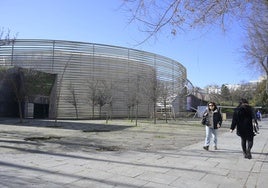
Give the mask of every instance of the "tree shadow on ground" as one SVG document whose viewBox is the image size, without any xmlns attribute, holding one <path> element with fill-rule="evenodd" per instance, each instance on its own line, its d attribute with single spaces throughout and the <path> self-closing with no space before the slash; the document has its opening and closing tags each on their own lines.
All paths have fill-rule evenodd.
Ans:
<svg viewBox="0 0 268 188">
<path fill-rule="evenodd" d="M 80 120 L 74 121 L 76 120 L 58 120 L 56 123 L 55 120 L 32 119 L 25 119 L 21 124 L 19 120 L 20 119 L 10 119 L 4 118 L 6 119 L 0 119 L 0 127 L 2 125 L 1 124 L 8 125 L 20 126 L 35 127 L 45 127 L 50 128 L 65 129 L 76 130 L 80 130 L 84 132 L 105 132 L 118 131 L 134 127 L 134 125 L 120 125 L 101 123 L 94 123 L 86 121 Z"/>
</svg>

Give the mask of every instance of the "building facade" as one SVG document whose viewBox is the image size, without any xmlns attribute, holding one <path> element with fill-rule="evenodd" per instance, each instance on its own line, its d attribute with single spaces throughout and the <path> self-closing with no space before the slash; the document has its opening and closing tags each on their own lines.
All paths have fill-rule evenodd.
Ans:
<svg viewBox="0 0 268 188">
<path fill-rule="evenodd" d="M 48 96 L 42 96 L 48 104 L 48 118 L 75 119 L 88 119 L 108 117 L 126 117 L 135 114 L 141 117 L 148 117 L 152 115 L 155 104 L 164 100 L 174 105 L 177 114 L 181 111 L 185 110 L 186 104 L 185 86 L 187 79 L 186 68 L 178 62 L 163 56 L 143 51 L 127 48 L 100 44 L 57 40 L 23 40 L 19 39 L 0 47 L 0 66 L 5 67 L 16 67 L 39 71 L 48 74 L 56 75 L 51 91 Z M 28 100 L 29 96 L 24 102 L 25 112 L 28 115 L 30 110 L 34 115 L 35 107 L 41 100 L 37 92 L 36 94 L 40 99 Z M 173 102 L 176 97 L 177 103 Z"/>
</svg>

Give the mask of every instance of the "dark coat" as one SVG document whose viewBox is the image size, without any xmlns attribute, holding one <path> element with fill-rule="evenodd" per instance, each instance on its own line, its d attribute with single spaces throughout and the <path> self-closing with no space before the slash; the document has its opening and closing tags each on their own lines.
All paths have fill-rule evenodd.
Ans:
<svg viewBox="0 0 268 188">
<path fill-rule="evenodd" d="M 221 127 L 222 122 L 222 118 L 221 114 L 218 110 L 217 108 L 217 111 L 213 113 L 213 128 L 215 129 L 219 128 L 217 127 L 218 123 Z M 203 113 L 203 117 L 207 117 L 209 112 L 208 111 L 205 111 L 204 115 Z"/>
<path fill-rule="evenodd" d="M 255 121 L 256 123 L 256 119 L 252 108 L 248 105 L 241 105 L 234 110 L 231 127 L 230 129 L 233 130 L 236 128 L 237 130 L 237 135 L 243 138 L 247 139 L 251 139 L 254 137 L 253 126 L 253 122 L 251 121 Z"/>
</svg>

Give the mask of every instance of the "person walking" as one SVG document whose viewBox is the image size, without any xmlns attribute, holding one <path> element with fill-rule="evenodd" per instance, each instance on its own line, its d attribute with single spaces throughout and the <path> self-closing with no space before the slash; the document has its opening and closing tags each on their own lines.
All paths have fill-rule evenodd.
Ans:
<svg viewBox="0 0 268 188">
<path fill-rule="evenodd" d="M 260 111 L 261 110 L 257 110 L 256 115 L 257 120 L 260 121 L 262 120 L 262 115 Z"/>
<path fill-rule="evenodd" d="M 241 137 L 241 145 L 244 157 L 250 159 L 252 158 L 251 150 L 253 146 L 253 141 L 255 134 L 254 135 L 253 122 L 254 120 L 254 123 L 258 124 L 256 118 L 253 108 L 251 107 L 246 99 L 241 99 L 237 108 L 234 111 L 230 130 L 231 134 L 235 128 L 236 130 L 237 135 Z"/>
<path fill-rule="evenodd" d="M 256 115 L 257 122 L 261 121 L 262 119 L 262 115 L 260 111 L 261 110 L 257 110 Z M 255 135 L 258 134 L 259 134 L 259 125 L 254 122 L 253 125 Z"/>
<path fill-rule="evenodd" d="M 205 123 L 203 123 L 207 126 L 205 126 L 206 134 L 205 139 L 205 143 L 202 149 L 209 150 L 210 143 L 211 141 L 211 136 L 213 140 L 213 145 L 215 150 L 217 150 L 217 132 L 219 127 L 220 129 L 222 122 L 222 118 L 221 114 L 218 109 L 215 102 L 209 102 L 208 105 L 207 110 L 204 112 L 203 117 L 205 119 Z"/>
</svg>

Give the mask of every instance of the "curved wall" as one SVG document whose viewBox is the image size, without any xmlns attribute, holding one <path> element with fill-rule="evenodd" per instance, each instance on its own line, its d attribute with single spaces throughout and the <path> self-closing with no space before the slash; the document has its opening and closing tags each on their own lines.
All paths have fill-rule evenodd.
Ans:
<svg viewBox="0 0 268 188">
<path fill-rule="evenodd" d="M 187 78 L 186 73 L 186 68 L 178 62 L 168 58 L 155 54 L 128 48 L 100 44 L 55 40 L 15 40 L 11 45 L 0 46 L 0 66 L 15 66 L 25 68 L 29 68 L 48 73 L 57 74 L 57 80 L 50 98 L 49 118 L 71 118 L 86 119 L 96 117 L 110 115 L 114 117 L 126 117 L 133 113 L 138 113 L 139 116 L 146 117 L 151 115 L 153 110 L 153 103 L 151 99 L 155 96 L 156 91 L 159 85 L 164 85 L 167 90 L 168 100 L 171 102 L 179 96 L 180 100 L 175 109 L 184 110 L 186 98 L 182 93 Z M 94 101 L 94 97 L 102 96 L 106 102 L 101 109 L 98 105 L 93 105 Z M 162 96 L 158 95 L 159 101 Z"/>
</svg>

